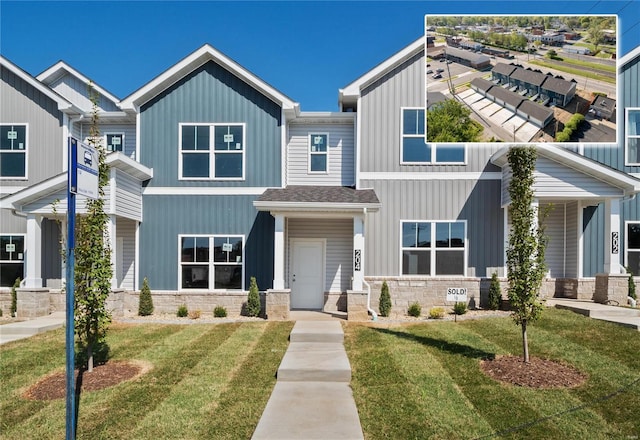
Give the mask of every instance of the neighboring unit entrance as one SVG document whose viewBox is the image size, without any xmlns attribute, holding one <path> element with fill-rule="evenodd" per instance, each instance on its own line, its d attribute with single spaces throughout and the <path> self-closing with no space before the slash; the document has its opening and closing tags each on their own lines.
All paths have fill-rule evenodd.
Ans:
<svg viewBox="0 0 640 440">
<path fill-rule="evenodd" d="M 290 280 L 291 296 L 291 309 L 322 309 L 324 305 L 324 249 L 325 245 L 324 240 L 298 239 L 293 239 L 291 247 L 292 251 L 291 260 Z"/>
</svg>

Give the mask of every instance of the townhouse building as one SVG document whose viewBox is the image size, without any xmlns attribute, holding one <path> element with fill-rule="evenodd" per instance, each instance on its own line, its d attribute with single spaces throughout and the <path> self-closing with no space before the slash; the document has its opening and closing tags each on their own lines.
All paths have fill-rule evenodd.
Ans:
<svg viewBox="0 0 640 440">
<path fill-rule="evenodd" d="M 506 156 L 509 144 L 425 144 L 425 38 L 420 38 L 340 90 L 338 112 L 305 112 L 291 99 L 212 47 L 204 45 L 123 99 L 118 98 L 61 62 L 34 78 L 2 57 L 1 156 L 2 299 L 17 275 L 23 280 L 19 295 L 48 298 L 36 313 L 42 314 L 60 306 L 63 263 L 59 252 L 64 228 L 68 136 L 87 141 L 91 102 L 86 86 L 92 83 L 100 111 L 101 140 L 107 147 L 112 176 L 105 194 L 114 272 L 112 306 L 121 313 L 136 310 L 137 292 L 144 277 L 148 278 L 158 312 L 173 312 L 183 303 L 206 313 L 223 304 L 232 315 L 241 313 L 250 278 L 255 276 L 263 296 L 265 314 L 268 319 L 285 319 L 292 308 L 347 312 L 351 319 L 364 319 L 375 310 L 382 281 L 389 283 L 395 312 L 402 313 L 415 300 L 425 306 L 446 305 L 447 288 L 467 288 L 472 306 L 482 306 L 492 273 L 504 277 L 509 224 L 507 188 L 511 175 Z M 628 278 L 624 266 L 640 276 L 640 206 L 635 196 L 640 190 L 640 103 L 637 79 L 640 47 L 620 59 L 620 115 L 617 144 L 539 145 L 534 192 L 540 210 L 551 207 L 547 219 L 549 273 L 542 295 L 620 301 Z"/>
</svg>

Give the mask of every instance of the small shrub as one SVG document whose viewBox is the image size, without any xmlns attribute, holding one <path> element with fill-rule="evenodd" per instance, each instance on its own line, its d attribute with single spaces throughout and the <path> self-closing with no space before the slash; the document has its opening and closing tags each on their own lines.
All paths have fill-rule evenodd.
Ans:
<svg viewBox="0 0 640 440">
<path fill-rule="evenodd" d="M 153 314 L 154 309 L 152 297 L 147 278 L 145 277 L 143 280 L 143 284 L 140 293 L 139 301 L 139 305 L 138 316 L 148 316 Z"/>
<path fill-rule="evenodd" d="M 627 273 L 631 274 L 630 275 L 628 279 L 628 296 L 636 300 L 637 300 L 636 287 L 635 281 L 633 277 L 633 274 L 630 268 L 626 268 Z"/>
<path fill-rule="evenodd" d="M 421 315 L 421 306 L 419 303 L 415 302 L 409 306 L 408 311 L 409 316 L 418 317 Z"/>
<path fill-rule="evenodd" d="M 195 310 L 190 312 L 189 311 L 188 316 L 189 318 L 195 320 L 200 318 L 201 316 L 201 311 L 199 310 Z"/>
<path fill-rule="evenodd" d="M 385 280 L 381 288 L 381 292 L 379 302 L 379 311 L 380 315 L 384 317 L 388 317 L 390 313 L 392 307 L 389 289 L 388 285 Z"/>
<path fill-rule="evenodd" d="M 255 277 L 251 277 L 247 303 L 246 310 L 248 316 L 252 317 L 256 317 L 260 315 L 261 309 L 260 299 L 259 295 L 259 291 Z"/>
<path fill-rule="evenodd" d="M 16 289 L 20 286 L 21 279 L 18 277 L 15 281 L 12 287 L 11 292 L 11 297 L 10 316 L 12 317 L 16 317 L 17 313 L 17 293 Z"/>
<path fill-rule="evenodd" d="M 440 307 L 434 307 L 430 309 L 429 313 L 429 317 L 432 319 L 441 319 L 445 316 L 445 312 L 444 308 Z"/>
<path fill-rule="evenodd" d="M 456 315 L 462 315 L 466 313 L 467 311 L 467 306 L 466 302 L 456 302 L 454 305 L 453 310 Z"/>
<path fill-rule="evenodd" d="M 218 318 L 222 318 L 227 316 L 227 311 L 225 307 L 221 306 L 216 306 L 214 310 L 214 317 Z"/>
<path fill-rule="evenodd" d="M 492 275 L 489 291 L 488 300 L 488 305 L 489 309 L 494 310 L 498 310 L 500 307 L 502 299 L 502 295 L 499 281 L 496 273 L 494 272 Z"/>
<path fill-rule="evenodd" d="M 177 312 L 177 317 L 187 317 L 188 315 L 188 310 L 185 304 L 183 304 L 179 306 Z"/>
<path fill-rule="evenodd" d="M 0 307 L 0 317 L 4 316 L 3 315 L 3 311 Z"/>
</svg>

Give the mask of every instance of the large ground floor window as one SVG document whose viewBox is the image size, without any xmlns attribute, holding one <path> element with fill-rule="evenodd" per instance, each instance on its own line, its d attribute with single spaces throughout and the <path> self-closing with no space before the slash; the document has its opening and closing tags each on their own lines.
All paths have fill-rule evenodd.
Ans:
<svg viewBox="0 0 640 440">
<path fill-rule="evenodd" d="M 640 276 L 640 222 L 627 223 L 626 237 L 627 241 L 626 252 L 626 265 L 634 276 Z"/>
<path fill-rule="evenodd" d="M 402 256 L 401 275 L 443 276 L 465 275 L 466 226 L 464 221 L 447 222 L 443 221 L 401 221 L 401 250 Z"/>
<path fill-rule="evenodd" d="M 24 279 L 24 253 L 25 235 L 0 235 L 0 287 L 12 287 L 17 278 Z"/>
<path fill-rule="evenodd" d="M 179 283 L 180 289 L 229 290 L 244 290 L 243 265 L 244 237 L 237 235 L 181 235 L 179 239 L 180 253 Z"/>
</svg>

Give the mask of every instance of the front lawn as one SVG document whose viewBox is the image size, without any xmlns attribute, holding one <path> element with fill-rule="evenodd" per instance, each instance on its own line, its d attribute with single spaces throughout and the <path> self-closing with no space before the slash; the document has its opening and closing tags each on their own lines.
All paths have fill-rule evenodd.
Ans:
<svg viewBox="0 0 640 440">
<path fill-rule="evenodd" d="M 496 318 L 450 322 L 433 322 L 402 327 L 383 328 L 348 324 L 345 333 L 345 343 L 352 367 L 352 387 L 366 439 L 470 439 L 474 438 L 549 439 L 636 439 L 640 437 L 640 332 L 614 324 L 590 319 L 568 311 L 547 309 L 541 321 L 528 328 L 531 356 L 553 359 L 572 366 L 589 375 L 586 383 L 574 389 L 532 389 L 503 384 L 487 377 L 480 371 L 480 360 L 496 356 L 513 354 L 521 356 L 521 333 L 510 318 Z"/>
<path fill-rule="evenodd" d="M 114 325 L 107 334 L 113 360 L 137 360 L 147 364 L 152 368 L 141 377 L 101 391 L 81 393 L 77 439 L 249 439 L 254 431 L 275 383 L 275 373 L 288 345 L 288 339 L 293 323 L 270 322 L 209 325 Z M 64 329 L 60 329 L 0 347 L 0 370 L 2 377 L 0 399 L 0 437 L 10 439 L 64 439 L 65 427 L 65 399 L 46 401 L 27 400 L 23 395 L 24 391 L 44 376 L 65 369 Z"/>
</svg>

